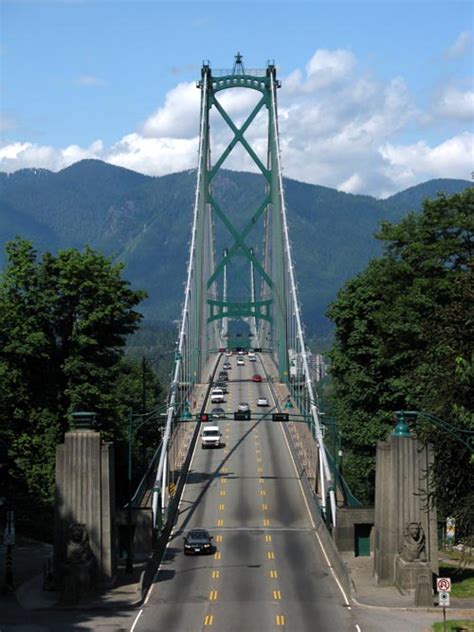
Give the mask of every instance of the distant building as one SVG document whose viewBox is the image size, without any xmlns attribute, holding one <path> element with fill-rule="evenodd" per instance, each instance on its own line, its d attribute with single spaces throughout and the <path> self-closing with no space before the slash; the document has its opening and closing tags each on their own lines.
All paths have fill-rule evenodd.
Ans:
<svg viewBox="0 0 474 632">
<path fill-rule="evenodd" d="M 311 380 L 317 382 L 323 379 L 327 374 L 327 365 L 324 359 L 324 356 L 320 354 L 314 354 L 310 351 L 307 351 L 306 355 L 308 366 L 310 372 Z M 298 353 L 293 349 L 289 349 L 290 378 L 297 380 L 301 378 L 303 374 L 303 367 L 302 354 Z"/>
</svg>

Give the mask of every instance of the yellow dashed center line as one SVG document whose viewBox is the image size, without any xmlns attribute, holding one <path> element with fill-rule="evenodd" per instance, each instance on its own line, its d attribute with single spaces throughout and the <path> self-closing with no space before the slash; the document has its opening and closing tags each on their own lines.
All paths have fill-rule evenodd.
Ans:
<svg viewBox="0 0 474 632">
<path fill-rule="evenodd" d="M 263 511 L 267 511 L 268 509 L 268 505 L 264 503 L 264 504 L 261 505 L 261 507 Z"/>
<path fill-rule="evenodd" d="M 217 522 L 217 526 L 219 527 L 223 527 L 224 525 L 224 520 L 222 519 L 218 519 Z"/>
<path fill-rule="evenodd" d="M 274 560 L 275 558 L 274 552 L 270 551 L 268 551 L 267 554 L 267 559 Z"/>
<path fill-rule="evenodd" d="M 225 485 L 227 483 L 227 479 L 225 478 L 221 478 L 221 484 Z"/>
<path fill-rule="evenodd" d="M 276 570 L 270 570 L 270 578 L 272 579 L 276 579 L 278 578 L 278 574 Z"/>
<path fill-rule="evenodd" d="M 216 570 L 212 571 L 212 578 L 215 579 L 219 579 L 220 575 L 220 571 L 219 570 Z"/>
<path fill-rule="evenodd" d="M 220 503 L 218 507 L 219 512 L 220 511 L 224 511 L 225 507 L 226 506 L 222 503 Z"/>
<path fill-rule="evenodd" d="M 285 624 L 285 619 L 284 615 L 276 615 L 276 625 L 279 626 L 284 626 Z"/>
<path fill-rule="evenodd" d="M 270 525 L 270 520 L 268 519 L 264 519 L 263 522 L 263 526 L 265 527 L 269 527 Z"/>
<path fill-rule="evenodd" d="M 224 496 L 226 495 L 226 491 L 225 490 L 221 490 L 220 492 L 220 496 Z"/>
<path fill-rule="evenodd" d="M 218 550 L 216 553 L 215 551 L 214 558 L 216 560 L 220 560 L 221 558 L 221 554 Z"/>
<path fill-rule="evenodd" d="M 211 590 L 209 594 L 209 600 L 217 600 L 218 594 L 217 590 Z M 274 595 L 276 593 L 277 591 L 274 591 Z"/>
<path fill-rule="evenodd" d="M 261 478 L 260 477 L 259 482 L 260 484 L 264 484 L 265 483 L 265 479 Z"/>
<path fill-rule="evenodd" d="M 273 590 L 273 598 L 276 600 L 281 600 L 281 592 L 278 590 Z"/>
<path fill-rule="evenodd" d="M 260 467 L 257 469 L 258 473 L 263 473 L 263 469 L 264 468 Z"/>
<path fill-rule="evenodd" d="M 261 489 L 260 491 L 260 495 L 263 496 L 267 495 L 266 494 L 266 490 L 265 489 Z"/>
<path fill-rule="evenodd" d="M 206 615 L 204 619 L 204 626 L 212 626 L 213 624 L 213 619 L 214 619 L 213 615 Z"/>
<path fill-rule="evenodd" d="M 223 537 L 220 533 L 219 535 L 216 535 L 216 542 L 221 542 L 223 541 Z"/>
<path fill-rule="evenodd" d="M 272 540 L 272 536 L 270 535 L 265 535 L 265 541 L 267 542 L 271 542 Z"/>
</svg>

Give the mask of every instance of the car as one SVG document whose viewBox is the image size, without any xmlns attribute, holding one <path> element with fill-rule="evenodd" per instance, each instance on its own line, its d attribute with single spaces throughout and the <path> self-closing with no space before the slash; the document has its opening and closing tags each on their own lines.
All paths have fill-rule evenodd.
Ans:
<svg viewBox="0 0 474 632">
<path fill-rule="evenodd" d="M 212 390 L 210 400 L 211 398 L 211 403 L 223 403 L 224 401 L 224 394 L 222 390 L 223 389 L 216 388 Z"/>
<path fill-rule="evenodd" d="M 232 369 L 231 363 L 227 362 L 223 364 L 223 368 L 224 370 L 228 370 Z"/>
<path fill-rule="evenodd" d="M 226 352 L 226 356 L 228 357 L 232 357 L 233 354 L 232 351 L 231 352 L 230 350 Z"/>
<path fill-rule="evenodd" d="M 245 362 L 243 358 L 241 357 L 240 356 L 237 360 L 237 366 L 244 366 L 245 364 Z"/>
<path fill-rule="evenodd" d="M 224 419 L 226 418 L 226 414 L 224 409 L 220 407 L 216 407 L 211 410 L 212 417 L 217 419 L 219 418 Z"/>
<path fill-rule="evenodd" d="M 248 360 L 254 362 L 256 362 L 256 357 L 254 353 L 249 352 L 248 356 Z"/>
<path fill-rule="evenodd" d="M 227 382 L 222 380 L 219 380 L 215 382 L 214 381 L 213 388 L 220 388 L 223 392 L 225 395 L 228 391 L 227 384 Z"/>
<path fill-rule="evenodd" d="M 221 438 L 222 434 L 219 429 L 218 425 L 208 425 L 203 427 L 201 434 L 201 445 L 203 449 L 210 447 L 215 447 L 219 448 L 221 444 Z"/>
<path fill-rule="evenodd" d="M 249 404 L 245 402 L 240 402 L 238 405 L 238 411 L 241 412 L 246 412 L 250 411 Z"/>
<path fill-rule="evenodd" d="M 252 377 L 252 382 L 258 382 L 258 383 L 262 382 L 262 376 L 258 374 L 254 374 Z"/>
<path fill-rule="evenodd" d="M 244 354 L 244 352 L 241 348 L 238 352 L 239 357 L 240 356 L 243 356 Z"/>
<path fill-rule="evenodd" d="M 220 371 L 218 375 L 218 379 L 228 381 L 228 375 L 227 371 Z"/>
<path fill-rule="evenodd" d="M 195 528 L 190 530 L 184 538 L 184 555 L 197 554 L 208 554 L 213 552 L 214 548 L 212 544 L 212 540 L 213 538 L 206 529 L 200 528 Z"/>
<path fill-rule="evenodd" d="M 257 406 L 266 407 L 269 405 L 268 400 L 266 397 L 259 397 L 257 401 Z"/>
</svg>

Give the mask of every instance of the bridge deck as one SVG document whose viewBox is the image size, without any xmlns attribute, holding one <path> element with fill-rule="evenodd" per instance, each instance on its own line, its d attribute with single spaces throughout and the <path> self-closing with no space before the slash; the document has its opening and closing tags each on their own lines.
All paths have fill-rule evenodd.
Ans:
<svg viewBox="0 0 474 632">
<path fill-rule="evenodd" d="M 235 422 L 232 414 L 240 402 L 248 402 L 252 411 L 257 409 L 258 396 L 268 397 L 270 409 L 277 404 L 274 398 L 286 397 L 280 389 L 274 391 L 268 381 L 255 383 L 250 380 L 254 373 L 265 374 L 261 358 L 255 364 L 245 360 L 245 366 L 237 366 L 235 356 L 230 358 L 231 366 L 228 394 L 224 406 L 226 418 L 219 421 L 224 443 L 220 449 L 203 450 L 197 442 L 179 508 L 178 518 L 156 580 L 135 630 L 165 630 L 179 632 L 213 629 L 220 632 L 267 631 L 279 628 L 301 632 L 313 630 L 354 630 L 353 613 L 346 608 L 341 594 L 332 578 L 314 533 L 314 528 L 282 425 L 266 419 Z M 182 536 L 189 528 L 205 527 L 213 534 L 216 550 L 207 556 L 184 557 Z"/>
</svg>

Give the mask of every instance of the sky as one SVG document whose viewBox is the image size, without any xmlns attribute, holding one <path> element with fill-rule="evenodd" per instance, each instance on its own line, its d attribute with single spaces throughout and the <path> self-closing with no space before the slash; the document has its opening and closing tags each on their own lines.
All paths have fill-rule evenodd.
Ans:
<svg viewBox="0 0 474 632">
<path fill-rule="evenodd" d="M 59 170 L 84 158 L 95 158 L 153 176 L 196 168 L 199 126 L 199 90 L 195 89 L 203 60 L 209 60 L 212 69 L 232 68 L 236 52 L 242 52 L 245 68 L 265 68 L 268 60 L 274 60 L 282 86 L 277 97 L 284 176 L 345 191 L 384 197 L 424 181 L 440 177 L 470 179 L 474 169 L 473 2 L 453 0 L 442 1 L 378 0 L 369 2 L 328 0 L 299 1 L 255 0 L 251 2 L 153 1 L 87 0 L 0 0 L 0 103 L 1 117 L 0 170 L 12 172 L 25 167 Z M 234 120 L 243 123 L 252 106 L 251 91 L 232 90 L 222 94 L 222 102 Z M 245 136 L 260 151 L 266 140 L 265 120 L 259 118 Z M 213 116 L 213 156 L 218 156 L 227 141 L 222 121 Z M 224 167 L 249 171 L 253 166 L 243 150 L 233 152 Z"/>
</svg>

